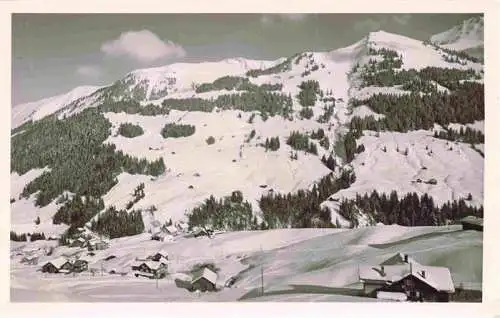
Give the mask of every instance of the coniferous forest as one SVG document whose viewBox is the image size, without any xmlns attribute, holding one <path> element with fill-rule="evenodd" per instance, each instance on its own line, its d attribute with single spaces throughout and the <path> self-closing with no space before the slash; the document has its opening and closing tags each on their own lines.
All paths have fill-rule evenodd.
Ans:
<svg viewBox="0 0 500 318">
<path fill-rule="evenodd" d="M 374 224 L 380 222 L 384 224 L 396 224 L 404 226 L 437 226 L 455 222 L 467 216 L 471 215 L 479 217 L 483 217 L 483 206 L 478 208 L 467 205 L 466 199 L 460 199 L 452 202 L 448 202 L 441 206 L 437 206 L 434 202 L 433 198 L 426 194 L 419 196 L 415 193 L 410 193 L 400 197 L 395 190 L 388 195 L 384 193 L 380 194 L 375 190 L 370 194 L 366 194 L 362 196 L 358 194 L 355 199 L 346 199 L 342 200 L 339 210 L 339 214 L 351 223 L 352 227 L 358 227 L 359 210 L 373 219 Z"/>
<path fill-rule="evenodd" d="M 130 236 L 139 234 L 143 232 L 145 227 L 143 222 L 141 210 L 135 210 L 128 212 L 124 210 L 117 210 L 113 207 L 111 207 L 97 217 L 97 220 L 93 220 L 91 224 L 91 229 L 112 239 L 125 236 Z"/>
<path fill-rule="evenodd" d="M 162 174 L 165 168 L 162 158 L 152 162 L 137 159 L 116 150 L 116 146 L 103 143 L 110 134 L 111 125 L 102 114 L 98 113 L 95 109 L 89 109 L 65 120 L 58 120 L 52 117 L 45 118 L 30 125 L 22 133 L 12 137 L 11 170 L 23 174 L 32 169 L 48 167 L 50 169 L 31 182 L 23 189 L 22 196 L 26 198 L 36 192 L 36 206 L 45 206 L 66 191 L 82 196 L 100 197 L 109 191 L 116 183 L 116 176 L 124 171 L 133 174 L 147 174 L 156 176 Z"/>
</svg>

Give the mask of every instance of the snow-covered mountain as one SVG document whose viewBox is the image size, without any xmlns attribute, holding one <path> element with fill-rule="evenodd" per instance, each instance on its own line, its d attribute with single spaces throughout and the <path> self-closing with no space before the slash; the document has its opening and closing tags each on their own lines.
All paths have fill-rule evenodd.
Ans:
<svg viewBox="0 0 500 318">
<path fill-rule="evenodd" d="M 430 41 L 448 49 L 460 51 L 480 48 L 484 46 L 484 17 L 480 16 L 471 18 L 458 25 L 457 25 L 446 31 L 431 36 Z"/>
<path fill-rule="evenodd" d="M 61 116 L 74 114 L 88 107 L 94 106 L 107 97 L 116 100 L 129 98 L 145 102 L 149 102 L 174 95 L 178 96 L 191 91 L 196 83 L 210 82 L 222 76 L 243 75 L 250 69 L 266 68 L 281 61 L 260 61 L 241 58 L 224 59 L 219 62 L 193 63 L 178 63 L 161 67 L 136 70 L 127 74 L 121 79 L 109 85 L 100 87 L 92 86 L 78 87 L 65 94 L 14 106 L 12 110 L 12 128 L 15 128 L 30 120 L 36 121 L 50 114 L 57 113 Z"/>
<path fill-rule="evenodd" d="M 97 91 L 101 87 L 93 86 L 82 86 L 74 89 L 67 93 L 52 97 L 46 98 L 41 100 L 18 105 L 14 106 L 11 111 L 11 116 L 12 120 L 11 122 L 12 128 L 15 128 L 30 120 L 38 120 L 51 114 L 55 113 L 81 98 L 88 96 Z"/>
<path fill-rule="evenodd" d="M 238 188 L 251 203 L 256 214 L 260 213 L 258 199 L 271 189 L 277 193 L 287 193 L 309 188 L 318 180 L 331 172 L 319 159 L 332 153 L 339 163 L 343 160 L 335 148 L 349 129 L 351 118 L 386 117 L 373 110 L 370 105 L 352 106 L 352 100 L 367 99 L 377 94 L 406 95 L 412 94 L 402 85 L 364 85 L 366 70 L 385 58 L 375 52 L 386 50 L 394 53 L 393 57 L 401 61 L 400 71 L 416 71 L 430 67 L 472 71 L 481 76 L 482 64 L 463 59 L 449 60 L 446 52 L 437 47 L 403 36 L 380 31 L 371 33 L 351 46 L 327 52 L 305 52 L 273 61 L 258 61 L 239 58 L 203 63 L 179 63 L 156 68 L 135 70 L 109 86 L 78 88 L 67 94 L 13 107 L 13 128 L 30 119 L 35 121 L 56 112 L 60 119 L 107 101 L 132 99 L 144 104 L 160 105 L 164 99 L 200 98 L 208 101 L 225 94 L 239 94 L 239 90 L 215 89 L 197 93 L 197 87 L 224 77 L 236 76 L 246 78 L 252 85 L 281 84 L 281 93 L 292 97 L 292 118 L 276 116 L 266 119 L 257 116 L 251 123 L 252 113 L 234 109 L 205 112 L 172 109 L 168 115 L 151 116 L 109 112 L 103 114 L 112 125 L 112 134 L 104 141 L 129 155 L 150 160 L 163 159 L 167 168 L 165 174 L 155 178 L 124 173 L 118 176 L 118 182 L 103 198 L 106 206 L 124 207 L 130 199 L 129 193 L 142 181 L 145 185 L 148 195 L 136 204 L 135 208 L 144 209 L 154 204 L 158 209 L 155 216 L 160 222 L 183 219 L 185 212 L 193 208 L 210 195 L 221 197 Z M 434 138 L 434 129 L 403 133 L 388 131 L 378 135 L 368 133 L 356 142 L 367 149 L 348 165 L 358 177 L 352 186 L 335 194 L 332 199 L 349 198 L 375 190 L 424 193 L 431 195 L 440 204 L 472 194 L 471 204 L 481 206 L 483 195 L 482 184 L 483 160 L 480 154 L 461 142 L 451 151 L 447 141 Z M 321 97 L 310 108 L 315 116 L 307 120 L 300 115 L 301 108 L 297 96 L 303 81 L 317 81 L 323 92 L 330 92 L 336 106 L 327 122 L 317 121 L 332 101 Z M 296 161 L 290 159 L 291 148 L 285 143 L 292 130 L 307 133 L 322 128 L 329 141 L 328 147 L 318 145 L 318 155 L 301 154 Z M 26 208 L 34 202 L 34 196 L 29 199 L 21 199 L 12 204 L 13 229 L 22 232 L 33 230 L 32 220 L 43 210 Z M 163 138 L 160 133 L 166 122 L 182 122 L 196 127 L 196 134 L 185 138 Z M 117 133 L 119 125 L 131 122 L 142 127 L 145 133 L 134 138 L 126 138 Z M 51 217 L 59 207 L 56 203 L 43 207 L 44 215 L 41 226 L 50 231 Z M 283 146 L 275 152 L 269 152 L 259 145 L 267 138 L 278 136 Z M 345 222 L 336 212 L 339 204 L 326 201 L 323 205 L 332 209 L 332 218 Z M 423 178 L 436 178 L 439 186 L 429 186 L 414 181 Z M 11 182 L 25 184 L 37 177 L 25 178 L 14 173 Z M 476 30 L 479 24 L 468 21 L 466 30 Z M 17 191 L 11 194 L 16 199 L 23 190 L 23 185 L 16 185 Z M 451 31 L 435 39 L 451 41 Z M 473 126 L 481 130 L 485 122 L 478 120 Z M 406 149 L 409 155 L 401 155 L 393 148 Z M 214 136 L 215 144 L 208 147 L 206 139 Z M 428 147 L 432 147 L 437 156 L 428 157 Z M 256 137 L 252 142 L 246 142 L 253 129 Z M 439 91 L 447 92 L 447 88 L 433 82 Z M 463 31 L 460 39 L 475 32 Z M 260 70 L 255 76 L 248 75 L 251 70 Z M 61 227 L 53 227 L 54 232 L 61 233 Z M 380 152 L 380 148 L 392 148 L 387 152 Z M 444 129 L 436 124 L 436 131 Z M 475 149 L 483 149 L 479 143 Z"/>
<path fill-rule="evenodd" d="M 13 298 L 23 300 L 50 285 L 50 295 L 61 300 L 96 301 L 114 299 L 161 300 L 222 300 L 253 299 L 253 289 L 259 286 L 260 265 L 266 268 L 266 290 L 287 290 L 305 285 L 351 288 L 357 284 L 358 264 L 374 265 L 403 250 L 429 266 L 450 266 L 455 285 L 481 290 L 482 233 L 460 230 L 460 225 L 438 226 L 455 222 L 465 213 L 481 214 L 483 199 L 484 132 L 483 65 L 476 60 L 446 49 L 445 44 L 432 45 L 401 35 L 380 31 L 371 33 L 350 46 L 326 52 L 304 52 L 272 61 L 258 61 L 239 58 L 203 63 L 181 63 L 131 72 L 108 86 L 78 88 L 64 95 L 13 107 L 12 128 L 31 120 L 40 124 L 28 125 L 11 136 L 11 234 L 40 233 L 68 238 L 81 226 L 104 235 L 126 226 L 126 234 L 115 235 L 108 250 L 96 251 L 89 259 L 89 267 L 103 271 L 128 272 L 135 259 L 161 250 L 169 253 L 169 274 L 180 279 L 196 264 L 210 262 L 221 268 L 218 284 L 237 276 L 235 288 L 199 297 L 175 286 L 174 280 L 161 280 L 162 294 L 139 278 L 103 274 L 98 281 L 86 276 L 43 278 L 55 284 L 40 284 L 34 266 L 19 265 L 19 256 L 12 257 Z M 172 242 L 151 241 L 151 235 L 169 222 L 182 221 L 212 195 L 214 199 L 195 222 L 212 212 L 219 223 L 247 222 L 243 232 L 232 229 L 211 239 L 179 236 Z M 55 248 L 51 256 L 41 255 L 41 262 L 63 255 L 87 255 L 87 250 L 62 245 Z M 57 241 L 12 242 L 16 254 L 29 247 L 48 249 Z M 333 294 L 329 301 L 367 301 L 363 298 Z M 237 190 L 249 202 L 249 215 L 237 200 Z M 220 208 L 218 198 L 230 196 L 231 202 Z M 129 216 L 140 213 L 139 231 Z M 263 232 L 247 226 L 255 218 Z M 325 300 L 325 294 L 316 299 L 306 294 L 296 299 Z M 57 114 L 58 122 L 42 120 L 50 114 Z M 135 127 L 132 135 L 124 133 L 125 124 Z M 101 229 L 92 222 L 108 218 Z M 167 135 L 171 126 L 180 125 L 174 135 Z M 263 300 L 284 300 L 278 293 Z M 161 173 L 154 163 L 162 161 Z M 131 288 L 142 292 L 130 295 Z M 113 213 L 113 208 L 126 213 Z"/>
</svg>

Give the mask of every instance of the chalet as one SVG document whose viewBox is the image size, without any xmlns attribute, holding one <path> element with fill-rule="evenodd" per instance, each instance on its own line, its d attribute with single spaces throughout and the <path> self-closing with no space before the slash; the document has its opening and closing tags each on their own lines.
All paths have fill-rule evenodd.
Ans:
<svg viewBox="0 0 500 318">
<path fill-rule="evenodd" d="M 92 239 L 86 243 L 85 246 L 87 247 L 88 251 L 103 250 L 109 248 L 109 243 L 103 240 Z"/>
<path fill-rule="evenodd" d="M 213 272 L 213 271 L 206 267 L 205 267 L 196 274 L 193 279 L 191 283 L 191 286 L 192 290 L 198 290 L 203 292 L 206 291 L 215 291 L 216 289 L 217 273 Z"/>
<path fill-rule="evenodd" d="M 80 237 L 71 242 L 69 246 L 72 247 L 80 247 L 80 248 L 85 246 L 86 244 L 86 240 L 84 238 Z"/>
<path fill-rule="evenodd" d="M 158 262 L 162 262 L 166 263 L 168 260 L 168 253 L 166 252 L 160 251 L 149 257 L 152 261 Z"/>
<path fill-rule="evenodd" d="M 135 275 L 136 277 L 141 276 L 152 278 L 162 278 L 166 276 L 167 270 L 167 264 L 162 262 L 147 261 L 143 262 L 138 262 L 132 265 L 132 270 L 136 272 Z"/>
<path fill-rule="evenodd" d="M 70 272 L 72 268 L 72 265 L 70 261 L 63 257 L 62 257 L 55 259 L 46 263 L 42 266 L 42 272 L 55 273 L 59 273 Z"/>
<path fill-rule="evenodd" d="M 479 218 L 474 216 L 469 216 L 464 218 L 460 221 L 462 225 L 463 230 L 474 230 L 482 232 L 483 230 L 483 218 Z"/>
<path fill-rule="evenodd" d="M 73 263 L 72 270 L 74 272 L 80 272 L 87 271 L 88 269 L 88 261 L 84 259 L 78 259 Z"/>
<path fill-rule="evenodd" d="M 359 273 L 359 277 L 363 285 L 365 295 L 375 297 L 382 295 L 387 299 L 391 297 L 401 299 L 401 294 L 405 294 L 408 301 L 430 301 L 445 302 L 449 301 L 449 296 L 455 292 L 453 281 L 449 269 L 445 267 L 441 267 L 423 266 L 408 258 L 406 263 L 403 257 L 403 261 L 394 265 L 385 265 L 360 267 Z M 392 257 L 388 263 L 396 262 L 396 258 Z"/>
</svg>

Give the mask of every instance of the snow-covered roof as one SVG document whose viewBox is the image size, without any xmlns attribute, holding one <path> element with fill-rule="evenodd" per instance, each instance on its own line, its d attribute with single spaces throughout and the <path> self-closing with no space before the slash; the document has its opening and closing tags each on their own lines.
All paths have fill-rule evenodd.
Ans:
<svg viewBox="0 0 500 318">
<path fill-rule="evenodd" d="M 450 292 L 454 292 L 454 286 L 451 274 L 448 268 L 444 267 L 424 266 L 417 263 L 409 263 L 411 264 L 395 265 L 391 265 L 383 266 L 383 271 L 381 266 L 368 266 L 360 267 L 360 280 L 367 281 L 365 280 L 384 282 L 388 284 L 393 284 L 411 275 L 428 285 L 439 291 Z"/>
<path fill-rule="evenodd" d="M 166 229 L 169 233 L 174 233 L 178 232 L 178 230 L 175 226 L 171 225 L 169 226 L 167 226 Z"/>
<path fill-rule="evenodd" d="M 166 265 L 162 262 L 156 262 L 152 261 L 148 261 L 143 263 L 146 264 L 150 269 L 154 270 L 158 270 L 161 266 L 162 265 Z"/>
<path fill-rule="evenodd" d="M 63 257 L 58 257 L 60 258 L 57 258 L 47 262 L 46 264 L 49 263 L 53 264 L 55 267 L 59 269 L 62 266 L 68 261 L 67 259 Z"/>
<path fill-rule="evenodd" d="M 194 283 L 200 279 L 203 278 L 207 279 L 210 282 L 214 284 L 216 284 L 217 278 L 217 274 L 208 268 L 206 267 L 201 271 L 193 278 L 192 283 Z"/>
</svg>

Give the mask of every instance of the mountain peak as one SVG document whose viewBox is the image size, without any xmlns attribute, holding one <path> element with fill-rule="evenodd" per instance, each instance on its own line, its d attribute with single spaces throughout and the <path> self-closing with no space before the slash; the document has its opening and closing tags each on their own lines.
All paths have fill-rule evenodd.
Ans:
<svg viewBox="0 0 500 318">
<path fill-rule="evenodd" d="M 479 16 L 468 19 L 446 31 L 431 36 L 430 41 L 449 49 L 458 50 L 464 50 L 482 46 L 484 43 L 484 17 Z"/>
</svg>

